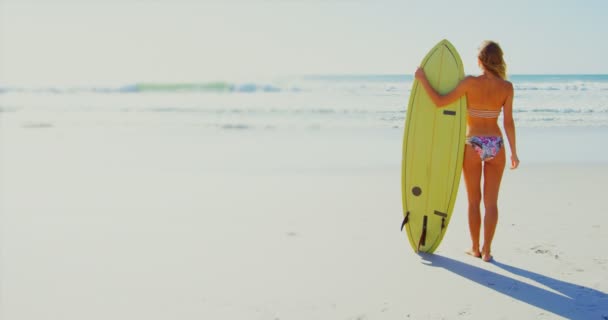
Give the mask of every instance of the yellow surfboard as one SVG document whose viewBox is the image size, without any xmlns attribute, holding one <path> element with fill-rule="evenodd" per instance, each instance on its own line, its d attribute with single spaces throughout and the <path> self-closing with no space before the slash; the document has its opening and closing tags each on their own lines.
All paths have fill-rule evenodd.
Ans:
<svg viewBox="0 0 608 320">
<path fill-rule="evenodd" d="M 466 97 L 464 96 L 452 104 L 440 108 L 436 107 L 422 86 L 415 80 L 412 86 L 407 112 L 403 144 L 402 173 L 402 196 L 404 219 L 402 225 L 405 229 L 410 243 L 414 251 L 432 253 L 440 244 L 449 223 L 458 191 L 462 167 L 465 141 L 466 119 Z M 440 94 L 445 94 L 453 90 L 464 77 L 464 71 L 461 59 L 453 45 L 448 40 L 442 40 L 425 56 L 421 64 L 430 83 Z"/>
</svg>

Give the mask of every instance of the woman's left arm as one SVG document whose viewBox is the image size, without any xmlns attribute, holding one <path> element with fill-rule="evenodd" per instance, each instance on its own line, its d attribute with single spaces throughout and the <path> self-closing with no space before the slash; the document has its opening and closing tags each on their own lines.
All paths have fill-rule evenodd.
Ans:
<svg viewBox="0 0 608 320">
<path fill-rule="evenodd" d="M 447 105 L 455 101 L 462 96 L 466 94 L 470 85 L 471 78 L 467 77 L 458 84 L 455 89 L 448 93 L 444 95 L 440 95 L 431 85 L 428 80 L 422 68 L 418 68 L 415 73 L 415 78 L 421 83 L 425 90 L 428 94 L 433 102 L 437 107 L 442 107 Z"/>
</svg>

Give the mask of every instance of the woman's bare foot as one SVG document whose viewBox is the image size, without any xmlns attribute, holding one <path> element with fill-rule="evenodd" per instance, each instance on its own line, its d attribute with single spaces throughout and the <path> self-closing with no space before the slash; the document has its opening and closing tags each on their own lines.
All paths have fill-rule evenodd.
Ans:
<svg viewBox="0 0 608 320">
<path fill-rule="evenodd" d="M 486 253 L 488 254 L 482 254 L 482 260 L 486 262 L 488 262 L 492 261 L 493 257 L 490 253 Z"/>
<path fill-rule="evenodd" d="M 493 258 L 491 254 L 491 252 L 490 248 L 486 247 L 486 245 L 485 244 L 482 248 L 481 252 L 481 256 L 482 260 L 486 262 L 490 262 Z"/>
<path fill-rule="evenodd" d="M 469 255 L 474 257 L 479 258 L 481 257 L 481 252 L 477 249 L 478 250 L 472 249 L 464 252 Z"/>
</svg>

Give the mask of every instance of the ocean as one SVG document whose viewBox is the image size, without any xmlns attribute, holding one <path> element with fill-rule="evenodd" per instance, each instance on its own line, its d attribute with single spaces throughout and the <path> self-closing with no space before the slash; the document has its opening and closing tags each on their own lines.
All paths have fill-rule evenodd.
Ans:
<svg viewBox="0 0 608 320">
<path fill-rule="evenodd" d="M 18 86 L 7 84 L 0 85 L 0 110 L 4 124 L 25 127 L 48 128 L 70 126 L 190 126 L 217 130 L 298 130 L 403 128 L 408 99 L 413 79 L 411 75 L 313 75 L 309 76 L 289 76 L 243 81 L 216 81 L 196 83 L 140 83 L 64 86 Z M 509 79 L 515 86 L 514 116 L 517 127 L 608 127 L 608 75 L 512 75 Z"/>
</svg>

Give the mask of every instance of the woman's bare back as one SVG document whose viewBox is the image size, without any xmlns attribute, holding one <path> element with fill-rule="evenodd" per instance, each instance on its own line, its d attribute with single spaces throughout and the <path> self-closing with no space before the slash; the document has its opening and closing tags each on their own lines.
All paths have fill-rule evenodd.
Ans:
<svg viewBox="0 0 608 320">
<path fill-rule="evenodd" d="M 469 77 L 469 87 L 467 91 L 467 98 L 469 114 L 467 118 L 468 125 L 467 128 L 467 136 L 502 136 L 500 129 L 497 122 L 497 117 L 491 116 L 499 114 L 508 98 L 512 93 L 512 84 L 505 80 L 495 77 L 484 75 L 474 77 Z M 487 117 L 482 116 L 485 114 L 491 115 Z"/>
</svg>

